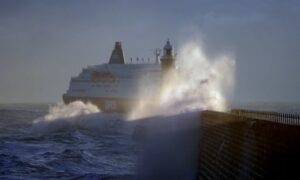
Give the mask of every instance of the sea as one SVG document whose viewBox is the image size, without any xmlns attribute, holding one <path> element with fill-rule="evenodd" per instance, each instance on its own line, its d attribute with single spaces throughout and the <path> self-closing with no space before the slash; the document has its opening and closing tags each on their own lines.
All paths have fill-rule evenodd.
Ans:
<svg viewBox="0 0 300 180">
<path fill-rule="evenodd" d="M 131 135 L 130 124 L 126 124 L 118 114 L 106 115 L 99 113 L 94 113 L 94 116 L 83 113 L 71 118 L 58 118 L 48 122 L 44 118 L 49 112 L 49 108 L 57 105 L 49 104 L 10 104 L 0 106 L 0 179 L 132 179 L 136 169 L 138 155 L 141 149 L 139 141 L 133 141 Z M 40 120 L 40 124 L 35 122 Z"/>
<path fill-rule="evenodd" d="M 0 179 L 101 179 L 105 180 L 150 179 L 195 179 L 197 152 L 197 131 L 181 131 L 194 127 L 197 122 L 198 112 L 193 112 L 176 115 L 169 117 L 154 117 L 130 121 L 126 120 L 125 114 L 109 113 L 104 113 L 82 104 L 71 106 L 59 104 L 43 103 L 45 104 L 0 104 Z M 234 108 L 245 108 L 294 113 L 300 113 L 299 103 L 253 103 L 235 104 Z M 178 120 L 175 124 L 174 119 Z"/>
</svg>

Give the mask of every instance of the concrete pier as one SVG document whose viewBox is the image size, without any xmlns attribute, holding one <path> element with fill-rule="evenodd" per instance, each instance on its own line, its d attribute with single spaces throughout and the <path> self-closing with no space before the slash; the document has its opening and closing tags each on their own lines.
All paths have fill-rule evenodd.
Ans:
<svg viewBox="0 0 300 180">
<path fill-rule="evenodd" d="M 300 130 L 299 115 L 295 115 L 269 112 L 242 110 L 233 110 L 227 113 L 211 111 L 204 111 L 201 113 L 200 126 L 200 136 L 197 179 L 282 179 L 291 178 L 296 179 L 300 178 L 298 171 L 298 165 L 300 162 Z"/>
</svg>

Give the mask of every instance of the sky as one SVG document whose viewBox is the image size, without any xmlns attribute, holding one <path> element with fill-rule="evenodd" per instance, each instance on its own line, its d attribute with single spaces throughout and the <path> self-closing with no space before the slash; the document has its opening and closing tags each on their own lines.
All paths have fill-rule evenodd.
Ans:
<svg viewBox="0 0 300 180">
<path fill-rule="evenodd" d="M 114 0 L 107 1 L 100 0 L 0 0 L 0 103 L 37 102 L 55 102 L 62 101 L 61 96 L 68 88 L 70 77 L 78 75 L 84 66 L 107 63 L 115 41 L 122 41 L 125 58 L 136 57 L 154 57 L 153 49 L 162 47 L 168 37 L 176 49 L 185 41 L 196 36 L 202 40 L 204 48 L 208 55 L 213 57 L 225 53 L 234 53 L 236 60 L 236 75 L 235 90 L 232 99 L 235 101 L 300 102 L 300 1 L 296 0 L 283 1 L 277 0 L 203 0 L 172 1 Z"/>
</svg>

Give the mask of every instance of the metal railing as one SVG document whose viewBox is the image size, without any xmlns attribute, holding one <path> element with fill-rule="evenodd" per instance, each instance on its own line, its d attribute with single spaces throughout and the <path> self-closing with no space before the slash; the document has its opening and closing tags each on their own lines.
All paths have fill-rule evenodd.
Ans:
<svg viewBox="0 0 300 180">
<path fill-rule="evenodd" d="M 277 112 L 259 111 L 252 110 L 238 109 L 233 109 L 230 111 L 230 115 L 231 114 L 238 116 L 256 119 L 261 120 L 270 121 L 278 123 L 286 124 L 291 125 L 300 125 L 300 115 L 298 114 L 283 113 Z"/>
</svg>

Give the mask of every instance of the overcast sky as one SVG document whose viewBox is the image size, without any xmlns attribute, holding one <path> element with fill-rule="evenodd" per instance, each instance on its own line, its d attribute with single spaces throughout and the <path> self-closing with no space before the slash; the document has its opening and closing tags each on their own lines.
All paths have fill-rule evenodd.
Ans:
<svg viewBox="0 0 300 180">
<path fill-rule="evenodd" d="M 171 1 L 112 0 L 108 1 L 96 0 L 0 0 L 0 103 L 13 102 L 54 102 L 61 101 L 61 96 L 68 88 L 70 77 L 78 75 L 83 67 L 107 62 L 115 41 L 120 40 L 123 44 L 125 57 L 153 57 L 152 49 L 163 46 L 168 37 L 176 48 L 189 37 L 195 33 L 202 39 L 208 54 L 212 56 L 230 51 L 236 55 L 236 82 L 234 100 L 241 101 L 300 101 L 300 1 L 296 0 L 213 0 Z"/>
</svg>

